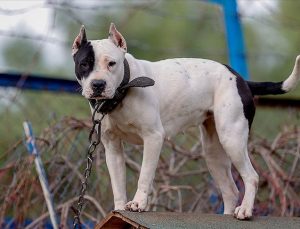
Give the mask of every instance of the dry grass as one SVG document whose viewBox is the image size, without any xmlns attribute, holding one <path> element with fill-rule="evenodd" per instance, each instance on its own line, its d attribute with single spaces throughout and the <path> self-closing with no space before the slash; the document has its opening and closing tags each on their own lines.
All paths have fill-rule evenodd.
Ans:
<svg viewBox="0 0 300 229">
<path fill-rule="evenodd" d="M 161 156 L 149 202 L 148 210 L 213 213 L 222 211 L 222 201 L 217 189 L 208 172 L 201 153 L 201 145 L 197 142 L 198 137 L 195 130 L 191 130 L 186 133 L 166 142 Z M 259 189 L 255 207 L 255 214 L 260 215 L 287 216 L 300 216 L 300 126 L 284 128 L 272 142 L 253 136 L 251 137 L 249 145 L 250 155 L 253 163 L 260 176 Z M 47 172 L 50 188 L 54 196 L 54 200 L 62 228 L 67 228 L 72 221 L 73 213 L 70 206 L 75 206 L 80 187 L 80 182 L 85 164 L 85 152 L 87 145 L 87 135 L 91 125 L 89 121 L 70 118 L 66 118 L 45 130 L 37 139 L 38 146 Z M 40 185 L 35 170 L 32 156 L 28 155 L 22 141 L 19 141 L 3 154 L 0 159 L 1 163 L 0 174 L 0 202 L 3 203 L 0 208 L 0 219 L 2 223 L 5 217 L 10 216 L 14 218 L 21 228 L 26 218 L 35 219 L 26 228 L 42 228 L 43 223 L 48 219 L 48 214 Z M 96 152 L 94 162 L 93 169 L 86 198 L 87 202 L 82 215 L 83 221 L 88 220 L 95 223 L 104 217 L 113 207 L 111 188 L 104 157 L 104 153 Z M 140 168 L 142 155 L 140 146 L 126 145 L 127 185 L 130 200 L 134 194 Z M 238 175 L 234 169 L 233 173 L 239 189 L 243 191 L 243 185 Z"/>
</svg>

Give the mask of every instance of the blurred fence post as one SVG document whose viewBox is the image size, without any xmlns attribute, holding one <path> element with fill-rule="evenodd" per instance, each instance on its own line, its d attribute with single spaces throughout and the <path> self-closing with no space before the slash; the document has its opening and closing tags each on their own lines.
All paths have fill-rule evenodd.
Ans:
<svg viewBox="0 0 300 229">
<path fill-rule="evenodd" d="M 243 76 L 244 79 L 249 79 L 248 66 L 247 68 L 246 54 L 242 29 L 238 12 L 238 8 L 236 0 L 207 0 L 221 5 L 223 9 L 226 32 L 226 37 L 229 55 L 229 59 L 231 67 L 235 69 L 239 73 Z"/>
<path fill-rule="evenodd" d="M 48 183 L 43 165 L 35 144 L 35 141 L 31 125 L 28 121 L 23 123 L 24 130 L 26 137 L 26 146 L 30 154 L 33 154 L 36 167 L 36 168 L 39 178 L 44 195 L 52 224 L 54 229 L 59 229 L 58 224 L 53 202 L 52 200 L 52 196 L 50 192 Z"/>
</svg>

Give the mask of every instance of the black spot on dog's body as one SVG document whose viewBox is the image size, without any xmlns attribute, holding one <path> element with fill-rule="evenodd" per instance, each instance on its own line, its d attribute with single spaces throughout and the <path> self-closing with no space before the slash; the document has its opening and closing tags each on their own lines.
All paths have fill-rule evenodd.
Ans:
<svg viewBox="0 0 300 229">
<path fill-rule="evenodd" d="M 189 72 L 185 69 L 184 65 L 182 65 L 179 61 L 175 61 L 176 64 L 180 66 L 180 70 L 177 71 L 180 73 L 180 74 L 188 79 L 190 79 L 191 78 Z"/>
<path fill-rule="evenodd" d="M 185 74 L 184 74 L 187 79 L 191 79 L 191 78 L 188 72 L 186 71 L 185 70 Z"/>
<path fill-rule="evenodd" d="M 241 98 L 243 104 L 244 114 L 248 121 L 249 129 L 250 129 L 252 124 L 255 113 L 255 107 L 252 94 L 247 84 L 241 76 L 237 75 L 236 81 L 238 92 Z"/>
<path fill-rule="evenodd" d="M 255 107 L 252 93 L 246 81 L 233 69 L 229 66 L 228 65 L 224 65 L 230 72 L 236 76 L 236 84 L 238 91 L 239 95 L 240 95 L 243 106 L 243 109 L 245 117 L 248 121 L 248 124 L 250 130 L 252 124 L 255 113 Z"/>
<path fill-rule="evenodd" d="M 86 78 L 92 71 L 94 67 L 95 57 L 93 47 L 90 42 L 85 42 L 81 44 L 77 52 L 74 56 L 75 68 L 75 73 L 78 80 L 81 80 L 82 78 Z"/>
</svg>

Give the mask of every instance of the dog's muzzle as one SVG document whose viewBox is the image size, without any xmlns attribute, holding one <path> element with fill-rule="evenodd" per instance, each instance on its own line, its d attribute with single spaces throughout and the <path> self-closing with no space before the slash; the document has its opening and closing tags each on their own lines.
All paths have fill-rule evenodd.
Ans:
<svg viewBox="0 0 300 229">
<path fill-rule="evenodd" d="M 91 83 L 91 87 L 93 91 L 93 93 L 91 97 L 100 97 L 106 86 L 106 81 L 102 80 L 92 80 Z"/>
</svg>

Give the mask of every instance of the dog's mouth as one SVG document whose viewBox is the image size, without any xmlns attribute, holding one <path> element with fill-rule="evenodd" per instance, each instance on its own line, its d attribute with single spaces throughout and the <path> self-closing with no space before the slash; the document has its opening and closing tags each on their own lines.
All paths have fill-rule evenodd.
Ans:
<svg viewBox="0 0 300 229">
<path fill-rule="evenodd" d="M 104 90 L 100 89 L 102 90 L 98 90 L 94 89 L 92 92 L 92 93 L 89 97 L 89 99 L 103 99 L 107 98 L 102 94 L 104 94 Z"/>
<path fill-rule="evenodd" d="M 101 94 L 103 93 L 94 93 L 90 96 L 89 97 L 88 99 L 94 99 L 98 100 L 101 99 L 105 99 L 106 97 Z"/>
<path fill-rule="evenodd" d="M 111 90 L 93 90 L 92 93 L 88 94 L 88 92 L 85 96 L 85 98 L 89 99 L 102 100 L 112 99 L 113 98 L 115 93 L 111 94 Z"/>
</svg>

